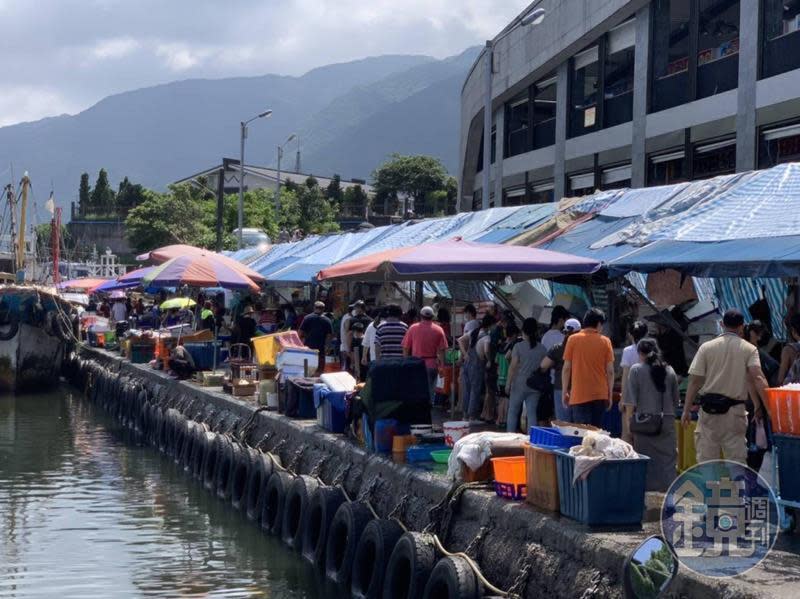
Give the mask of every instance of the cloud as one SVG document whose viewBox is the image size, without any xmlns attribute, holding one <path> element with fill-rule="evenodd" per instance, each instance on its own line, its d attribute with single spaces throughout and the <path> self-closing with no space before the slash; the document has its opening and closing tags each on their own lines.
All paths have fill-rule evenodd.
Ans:
<svg viewBox="0 0 800 599">
<path fill-rule="evenodd" d="M 0 126 L 40 119 L 44 115 L 54 115 L 77 111 L 78 107 L 70 102 L 69 98 L 62 96 L 57 90 L 46 86 L 12 85 L 3 87 L 3 92 L 0 96 Z"/>
<path fill-rule="evenodd" d="M 529 0 L 267 0 L 169 0 L 36 0 L 0 0 L 0 12 L 4 25 L 4 97 L 0 103 L 0 123 L 5 123 L 83 109 L 110 94 L 190 77 L 215 78 L 269 74 L 299 75 L 315 67 L 381 54 L 425 54 L 440 58 L 459 53 L 469 46 L 482 44 L 529 4 Z M 8 87 L 32 93 L 19 107 L 8 101 Z"/>
</svg>

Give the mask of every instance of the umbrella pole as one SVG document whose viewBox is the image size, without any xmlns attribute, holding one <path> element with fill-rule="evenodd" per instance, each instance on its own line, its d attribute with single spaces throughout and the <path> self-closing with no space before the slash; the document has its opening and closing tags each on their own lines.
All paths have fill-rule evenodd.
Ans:
<svg viewBox="0 0 800 599">
<path fill-rule="evenodd" d="M 450 395 L 451 403 L 451 418 L 455 421 L 456 403 L 457 396 L 456 391 L 456 362 L 454 359 L 451 365 L 451 391 Z M 455 322 L 454 323 L 457 301 L 454 293 L 453 295 L 453 302 L 451 318 L 451 333 L 453 348 L 453 356 L 457 345 L 456 337 L 453 330 Z"/>
</svg>

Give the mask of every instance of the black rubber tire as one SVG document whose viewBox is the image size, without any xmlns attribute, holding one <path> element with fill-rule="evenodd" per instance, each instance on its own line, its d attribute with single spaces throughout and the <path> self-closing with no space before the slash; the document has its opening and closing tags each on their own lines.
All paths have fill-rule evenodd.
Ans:
<svg viewBox="0 0 800 599">
<path fill-rule="evenodd" d="M 257 457 L 253 460 L 253 465 L 249 474 L 247 485 L 246 500 L 244 508 L 248 519 L 260 524 L 261 520 L 261 514 L 263 501 L 266 496 L 266 488 L 270 478 L 274 471 L 273 461 L 269 456 L 257 451 Z"/>
<path fill-rule="evenodd" d="M 169 409 L 164 412 L 164 423 L 159 440 L 159 450 L 166 456 L 171 457 L 173 448 L 176 410 Z"/>
<path fill-rule="evenodd" d="M 435 560 L 435 552 L 433 542 L 431 537 L 422 533 L 410 532 L 404 534 L 397 543 L 390 556 L 384 579 L 383 599 L 416 599 L 421 597 L 434 566 Z"/>
<path fill-rule="evenodd" d="M 215 489 L 217 496 L 226 501 L 230 499 L 230 483 L 237 460 L 241 457 L 241 446 L 226 437 L 222 437 L 222 441 L 220 457 L 217 466 L 217 470 L 215 476 Z"/>
<path fill-rule="evenodd" d="M 215 434 L 213 439 L 209 445 L 203 457 L 203 485 L 207 491 L 216 492 L 217 472 L 217 467 L 222 457 L 223 444 L 222 435 Z"/>
<path fill-rule="evenodd" d="M 195 447 L 193 452 L 191 469 L 192 475 L 196 480 L 202 484 L 203 476 L 203 468 L 206 455 L 215 436 L 215 434 L 205 430 L 202 430 L 196 441 Z"/>
<path fill-rule="evenodd" d="M 247 486 L 249 478 L 255 462 L 258 457 L 258 452 L 254 449 L 247 447 L 242 447 L 239 457 L 235 463 L 233 473 L 230 479 L 230 497 L 232 506 L 237 510 L 243 511 L 246 509 L 247 495 Z"/>
<path fill-rule="evenodd" d="M 187 472 L 191 470 L 191 456 L 194 449 L 197 438 L 201 428 L 197 423 L 191 420 L 187 420 L 186 424 L 186 428 L 184 436 L 184 440 L 177 463 Z"/>
<path fill-rule="evenodd" d="M 173 426 L 171 448 L 171 455 L 176 464 L 180 464 L 184 447 L 187 440 L 188 428 L 188 421 L 182 414 L 176 413 L 173 417 Z"/>
<path fill-rule="evenodd" d="M 152 410 L 153 426 L 151 432 L 151 445 L 155 448 L 161 450 L 161 441 L 164 425 L 164 414 L 160 408 L 154 405 Z"/>
<path fill-rule="evenodd" d="M 433 569 L 424 590 L 423 599 L 478 599 L 480 586 L 472 569 L 464 558 L 455 556 L 448 556 L 439 560 Z"/>
<path fill-rule="evenodd" d="M 346 498 L 341 489 L 334 487 L 325 487 L 319 486 L 311 498 L 307 512 L 308 514 L 304 532 L 302 556 L 310 563 L 317 566 L 319 570 L 324 570 L 328 531 L 335 515 L 340 506 L 345 502 Z"/>
<path fill-rule="evenodd" d="M 351 578 L 351 597 L 359 599 L 380 599 L 383 591 L 384 576 L 389 558 L 396 544 L 405 531 L 395 520 L 372 519 L 366 526 L 356 548 Z"/>
<path fill-rule="evenodd" d="M 373 517 L 370 511 L 365 504 L 358 502 L 343 503 L 336 512 L 329 530 L 326 547 L 325 566 L 325 574 L 327 578 L 343 589 L 349 588 L 355 551 L 364 529 Z"/>
<path fill-rule="evenodd" d="M 296 476 L 287 492 L 283 514 L 282 532 L 281 537 L 285 545 L 298 553 L 302 548 L 305 525 L 307 521 L 309 502 L 320 483 L 316 479 L 309 476 Z"/>
<path fill-rule="evenodd" d="M 268 481 L 263 499 L 261 501 L 261 511 L 260 522 L 262 530 L 276 536 L 280 536 L 283 522 L 283 516 L 286 494 L 292 481 L 292 477 L 288 472 L 276 470 L 270 477 Z"/>
</svg>

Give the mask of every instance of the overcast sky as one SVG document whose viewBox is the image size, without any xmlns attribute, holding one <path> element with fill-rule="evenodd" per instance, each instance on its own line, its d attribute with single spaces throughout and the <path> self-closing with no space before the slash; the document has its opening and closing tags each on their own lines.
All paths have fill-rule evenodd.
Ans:
<svg viewBox="0 0 800 599">
<path fill-rule="evenodd" d="M 175 80 L 198 77 L 212 78 L 273 73 L 299 75 L 314 67 L 381 54 L 426 54 L 440 58 L 455 54 L 494 35 L 531 1 L 527 0 L 0 0 L 2 87 L 0 91 L 0 126 L 84 109 L 110 94 Z"/>
</svg>

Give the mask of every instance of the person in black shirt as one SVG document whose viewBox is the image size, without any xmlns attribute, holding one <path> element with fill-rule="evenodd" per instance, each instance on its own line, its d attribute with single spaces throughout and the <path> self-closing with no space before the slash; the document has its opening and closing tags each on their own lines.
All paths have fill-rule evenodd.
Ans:
<svg viewBox="0 0 800 599">
<path fill-rule="evenodd" d="M 325 351 L 327 344 L 333 333 L 333 328 L 331 320 L 323 314 L 326 305 L 320 301 L 314 303 L 314 309 L 313 313 L 306 316 L 303 320 L 299 329 L 299 333 L 300 337 L 309 348 L 314 349 L 318 351 L 318 375 L 324 371 L 325 361 Z"/>
<path fill-rule="evenodd" d="M 254 309 L 249 305 L 244 308 L 242 314 L 237 318 L 234 336 L 235 343 L 249 344 L 256 331 L 257 325 L 256 321 L 253 319 Z"/>
</svg>

